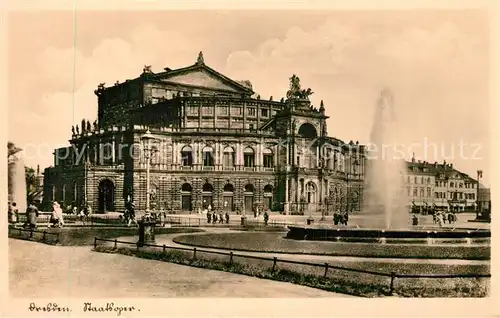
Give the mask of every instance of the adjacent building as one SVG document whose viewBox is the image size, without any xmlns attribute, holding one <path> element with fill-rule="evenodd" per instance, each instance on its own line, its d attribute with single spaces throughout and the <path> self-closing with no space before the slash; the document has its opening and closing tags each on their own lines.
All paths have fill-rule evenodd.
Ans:
<svg viewBox="0 0 500 318">
<path fill-rule="evenodd" d="M 466 174 L 454 169 L 453 164 L 444 162 L 443 163 L 420 161 L 413 158 L 407 165 L 407 170 L 405 175 L 406 187 L 406 191 L 413 209 L 419 211 L 424 211 L 434 207 L 440 209 L 463 212 L 466 211 L 475 211 L 477 204 L 478 182 Z"/>
</svg>

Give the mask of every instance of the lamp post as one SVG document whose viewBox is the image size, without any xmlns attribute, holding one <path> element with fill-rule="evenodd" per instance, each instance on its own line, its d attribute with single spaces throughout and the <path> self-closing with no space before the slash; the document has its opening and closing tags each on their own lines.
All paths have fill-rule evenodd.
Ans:
<svg viewBox="0 0 500 318">
<path fill-rule="evenodd" d="M 142 218 L 139 223 L 139 237 L 138 246 L 144 246 L 144 244 L 155 244 L 155 235 L 154 231 L 155 225 L 155 221 L 151 220 L 150 211 L 150 167 L 151 151 L 151 147 L 150 143 L 152 139 L 155 139 L 148 129 L 141 139 L 144 143 L 144 149 L 146 164 L 146 213 Z"/>
<path fill-rule="evenodd" d="M 151 144 L 150 146 L 151 140 L 155 138 L 154 137 L 150 132 L 149 127 L 146 133 L 140 138 L 143 140 L 144 144 L 144 155 L 146 163 L 146 216 L 150 216 L 150 170 L 151 148 Z"/>
</svg>

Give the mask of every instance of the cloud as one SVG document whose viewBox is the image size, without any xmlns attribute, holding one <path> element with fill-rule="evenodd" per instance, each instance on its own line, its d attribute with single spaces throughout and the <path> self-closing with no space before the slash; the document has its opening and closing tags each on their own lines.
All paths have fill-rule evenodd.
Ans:
<svg viewBox="0 0 500 318">
<path fill-rule="evenodd" d="M 113 85 L 117 80 L 122 81 L 141 75 L 144 64 L 153 65 L 153 71 L 162 71 L 165 66 L 180 67 L 194 63 L 200 46 L 206 45 L 207 39 L 189 36 L 176 32 L 160 30 L 150 25 L 140 25 L 131 33 L 130 38 L 113 37 L 105 38 L 87 54 L 83 54 L 76 41 L 75 47 L 48 47 L 36 56 L 34 65 L 31 69 L 18 77 L 13 82 L 10 93 L 12 106 L 9 113 L 9 137 L 20 146 L 32 148 L 34 144 L 40 145 L 43 150 L 35 152 L 36 156 L 26 159 L 27 164 L 40 164 L 44 166 L 52 164 L 52 152 L 54 148 L 65 145 L 71 134 L 71 125 L 80 124 L 82 117 L 93 121 L 97 118 L 97 98 L 93 92 L 99 83 L 105 82 L 107 87 Z M 31 94 L 26 94 L 27 89 Z"/>
<path fill-rule="evenodd" d="M 307 30 L 295 27 L 290 28 L 283 38 L 273 38 L 263 42 L 253 50 L 231 52 L 227 60 L 226 74 L 235 77 L 243 75 L 252 80 L 255 90 L 262 95 L 284 96 L 288 87 L 288 78 L 293 74 L 300 76 L 303 87 L 311 87 L 315 93 L 312 97 L 313 104 L 318 105 L 320 100 L 324 100 L 327 111 L 329 132 L 333 136 L 367 142 L 371 131 L 377 95 L 382 87 L 389 86 L 394 94 L 400 129 L 398 136 L 401 142 L 408 144 L 414 142 L 421 143 L 426 139 L 449 145 L 465 140 L 471 142 L 490 139 L 482 124 L 488 117 L 488 36 L 480 26 L 464 25 L 452 19 L 419 24 L 402 21 L 392 27 L 374 28 L 360 21 L 348 22 L 330 19 L 315 28 Z M 466 162 L 457 158 L 457 162 L 471 167 L 479 163 Z M 479 107 L 482 111 L 470 112 L 472 107 Z"/>
</svg>

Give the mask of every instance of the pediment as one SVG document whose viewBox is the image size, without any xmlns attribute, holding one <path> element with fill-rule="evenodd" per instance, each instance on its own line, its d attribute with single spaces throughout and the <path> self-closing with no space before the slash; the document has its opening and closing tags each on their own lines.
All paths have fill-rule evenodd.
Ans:
<svg viewBox="0 0 500 318">
<path fill-rule="evenodd" d="M 193 70 L 169 76 L 168 75 L 161 79 L 163 81 L 173 82 L 179 84 L 195 86 L 208 88 L 213 89 L 230 91 L 235 92 L 243 92 L 243 90 L 235 85 L 231 83 L 231 81 L 225 79 L 214 74 L 209 73 L 207 70 L 201 69 L 196 69 L 198 70 Z"/>
</svg>

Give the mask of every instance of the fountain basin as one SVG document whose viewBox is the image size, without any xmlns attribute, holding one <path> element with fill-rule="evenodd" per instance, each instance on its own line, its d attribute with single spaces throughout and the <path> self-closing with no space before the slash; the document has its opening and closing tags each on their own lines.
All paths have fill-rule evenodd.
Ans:
<svg viewBox="0 0 500 318">
<path fill-rule="evenodd" d="M 491 237 L 491 230 L 483 229 L 465 229 L 431 228 L 393 229 L 389 230 L 362 228 L 354 228 L 344 227 L 340 228 L 332 227 L 304 226 L 288 226 L 289 230 L 286 237 L 290 239 L 303 240 L 332 241 L 372 242 L 379 242 L 383 239 L 384 242 L 391 243 L 391 241 L 400 243 L 406 241 L 410 243 L 415 240 L 425 242 L 431 237 L 437 244 L 441 239 L 444 243 L 448 240 L 454 243 L 460 242 L 467 243 L 465 242 L 473 243 L 477 240 L 482 242 L 489 241 Z"/>
</svg>

